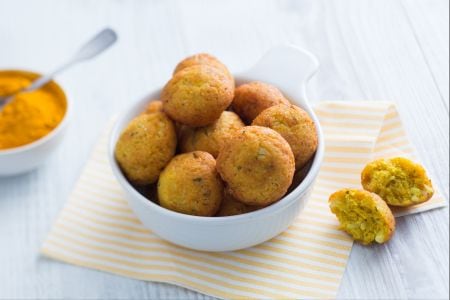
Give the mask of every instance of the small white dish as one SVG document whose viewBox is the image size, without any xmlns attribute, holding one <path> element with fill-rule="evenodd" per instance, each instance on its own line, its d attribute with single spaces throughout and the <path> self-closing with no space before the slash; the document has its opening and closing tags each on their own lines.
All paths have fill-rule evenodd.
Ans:
<svg viewBox="0 0 450 300">
<path fill-rule="evenodd" d="M 305 205 L 323 159 L 324 145 L 322 130 L 316 115 L 308 104 L 305 91 L 307 81 L 317 70 L 319 65 L 317 59 L 305 50 L 291 46 L 281 46 L 272 49 L 260 59 L 258 63 L 248 71 L 235 75 L 237 85 L 247 82 L 257 80 L 273 84 L 280 89 L 291 102 L 301 107 L 308 112 L 316 124 L 318 137 L 318 148 L 307 176 L 294 190 L 277 202 L 265 208 L 242 215 L 222 217 L 202 217 L 183 214 L 168 210 L 148 200 L 135 189 L 127 180 L 121 171 L 114 157 L 114 149 L 117 141 L 123 129 L 127 126 L 128 122 L 142 111 L 150 99 L 159 99 L 160 90 L 154 91 L 122 114 L 114 126 L 109 141 L 108 156 L 115 176 L 125 192 L 126 197 L 131 207 L 144 226 L 162 238 L 175 244 L 192 249 L 204 251 L 229 251 L 241 249 L 257 245 L 274 237 L 288 228 L 293 222 Z"/>
<path fill-rule="evenodd" d="M 0 177 L 14 176 L 34 170 L 45 162 L 51 155 L 60 143 L 65 133 L 70 115 L 70 105 L 67 97 L 61 87 L 57 84 L 55 85 L 65 97 L 66 107 L 66 112 L 61 121 L 56 128 L 43 137 L 31 143 L 21 146 L 9 149 L 0 150 Z M 36 77 L 41 75 L 26 71 L 19 71 L 35 75 Z"/>
</svg>

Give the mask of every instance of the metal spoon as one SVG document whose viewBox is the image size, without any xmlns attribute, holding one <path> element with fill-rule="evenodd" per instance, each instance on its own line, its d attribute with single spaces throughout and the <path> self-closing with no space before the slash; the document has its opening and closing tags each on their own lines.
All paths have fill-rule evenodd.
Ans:
<svg viewBox="0 0 450 300">
<path fill-rule="evenodd" d="M 68 68 L 80 62 L 91 59 L 101 53 L 115 43 L 117 39 L 117 35 L 112 29 L 106 28 L 100 32 L 79 49 L 77 53 L 67 62 L 52 72 L 44 76 L 38 78 L 34 81 L 28 86 L 16 91 L 12 94 L 0 97 L 0 113 L 4 106 L 11 102 L 16 95 L 22 92 L 29 92 L 37 89 L 43 86 L 47 83 L 53 79 L 53 77 L 62 72 Z"/>
</svg>

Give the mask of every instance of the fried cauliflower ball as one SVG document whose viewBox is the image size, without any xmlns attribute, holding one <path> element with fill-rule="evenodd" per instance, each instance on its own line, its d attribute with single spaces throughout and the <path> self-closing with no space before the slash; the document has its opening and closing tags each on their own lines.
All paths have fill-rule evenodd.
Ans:
<svg viewBox="0 0 450 300">
<path fill-rule="evenodd" d="M 211 124 L 219 118 L 222 113 L 230 104 L 233 99 L 234 91 L 234 85 L 233 81 L 229 79 L 225 73 L 213 67 L 206 65 L 195 65 L 186 68 L 176 73 L 170 81 L 164 87 L 161 95 L 164 110 L 173 120 L 192 127 L 199 127 Z"/>
<path fill-rule="evenodd" d="M 221 115 L 219 119 L 212 124 L 205 127 L 192 128 L 188 127 L 183 130 L 181 134 L 180 145 L 181 152 L 189 152 L 197 150 L 208 152 L 215 157 L 217 157 L 221 148 L 230 138 L 235 131 L 245 126 L 237 114 L 229 111 L 224 111 Z"/>
<path fill-rule="evenodd" d="M 385 243 L 391 238 L 395 230 L 395 219 L 390 209 L 384 201 L 377 195 L 364 190 L 350 189 L 342 189 L 331 195 L 329 199 L 329 205 L 331 210 L 336 216 L 340 224 L 340 228 L 353 237 L 353 239 L 365 245 L 375 242 L 380 243 Z"/>
<path fill-rule="evenodd" d="M 257 116 L 251 124 L 254 125 L 268 127 L 276 131 L 283 136 L 290 145 L 294 155 L 297 169 L 303 167 L 312 157 L 317 149 L 318 139 L 315 124 L 306 111 L 294 105 L 279 104 L 266 109 Z"/>
<path fill-rule="evenodd" d="M 162 112 L 163 110 L 163 105 L 161 101 L 159 100 L 151 100 L 147 105 L 145 108 L 145 111 L 144 109 L 143 114 L 145 114 L 157 112 Z"/>
<path fill-rule="evenodd" d="M 188 57 L 181 61 L 176 67 L 173 73 L 174 76 L 177 72 L 178 72 L 186 68 L 196 65 L 206 65 L 219 69 L 232 79 L 232 76 L 227 67 L 215 57 L 209 54 L 205 53 L 200 53 Z"/>
<path fill-rule="evenodd" d="M 424 168 L 420 165 L 408 159 L 399 157 L 388 159 L 378 159 L 366 165 L 361 175 L 362 186 L 367 190 L 376 193 L 390 205 L 395 206 L 409 206 L 425 202 L 431 198 L 434 192 L 431 181 L 428 177 Z"/>
<path fill-rule="evenodd" d="M 250 206 L 238 201 L 232 196 L 231 196 L 229 192 L 225 191 L 223 200 L 219 210 L 216 216 L 230 216 L 243 214 L 257 210 L 263 208 L 262 206 Z"/>
<path fill-rule="evenodd" d="M 279 104 L 289 104 L 289 102 L 277 88 L 269 84 L 256 81 L 241 85 L 235 89 L 235 95 L 232 104 L 233 109 L 248 125 L 264 110 L 272 106 Z"/>
<path fill-rule="evenodd" d="M 272 129 L 258 126 L 247 126 L 237 131 L 227 143 L 222 148 L 217 159 L 217 168 L 222 178 L 228 185 L 228 191 L 239 201 L 248 205 L 260 205 L 265 206 L 277 201 L 285 194 L 292 181 L 295 169 L 295 162 L 293 154 L 289 145 L 279 134 Z"/>
<path fill-rule="evenodd" d="M 164 113 L 160 112 L 141 115 L 133 119 L 122 133 L 116 144 L 115 151 L 115 157 L 118 163 L 125 175 L 133 184 L 140 185 L 152 184 L 157 181 L 159 174 L 175 154 L 177 141 L 174 124 Z"/>
<path fill-rule="evenodd" d="M 178 155 L 173 158 L 161 174 L 158 183 L 158 199 L 161 206 L 174 211 L 186 214 L 200 216 L 212 216 L 216 214 L 220 206 L 223 196 L 223 184 L 216 170 L 216 161 L 208 152 L 196 151 Z"/>
</svg>

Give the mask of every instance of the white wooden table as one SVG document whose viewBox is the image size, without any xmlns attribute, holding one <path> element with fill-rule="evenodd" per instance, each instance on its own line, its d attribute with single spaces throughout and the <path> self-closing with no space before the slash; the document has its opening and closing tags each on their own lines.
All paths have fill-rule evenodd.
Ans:
<svg viewBox="0 0 450 300">
<path fill-rule="evenodd" d="M 309 97 L 314 100 L 388 100 L 396 102 L 410 137 L 417 149 L 420 157 L 432 176 L 435 184 L 448 199 L 449 189 L 449 4 L 448 0 L 360 1 L 98 1 L 0 1 L 0 68 L 10 67 L 32 69 L 44 72 L 58 65 L 88 37 L 105 25 L 117 29 L 120 39 L 117 45 L 98 59 L 70 71 L 58 78 L 73 102 L 73 117 L 67 137 L 52 159 L 37 171 L 13 178 L 0 179 L 0 298 L 105 298 L 207 298 L 195 292 L 165 284 L 143 282 L 65 264 L 39 257 L 38 252 L 42 242 L 65 201 L 100 131 L 110 117 L 168 79 L 176 62 L 186 55 L 201 51 L 211 52 L 220 58 L 234 71 L 247 67 L 269 48 L 280 43 L 293 43 L 304 47 L 316 54 L 321 62 L 321 69 L 309 86 Z M 398 219 L 396 236 L 388 245 L 377 247 L 354 246 L 338 296 L 344 298 L 447 298 L 449 294 L 449 210 L 446 208 Z"/>
</svg>

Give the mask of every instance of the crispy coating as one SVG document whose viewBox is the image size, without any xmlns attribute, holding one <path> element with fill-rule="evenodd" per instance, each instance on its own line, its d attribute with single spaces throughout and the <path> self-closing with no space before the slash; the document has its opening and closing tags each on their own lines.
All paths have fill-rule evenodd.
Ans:
<svg viewBox="0 0 450 300">
<path fill-rule="evenodd" d="M 183 130 L 181 134 L 180 145 L 181 152 L 189 152 L 197 150 L 208 152 L 215 157 L 217 157 L 221 148 L 231 137 L 235 131 L 245 126 L 239 116 L 233 112 L 228 111 L 224 111 L 221 115 L 219 119 L 212 124 L 205 127 L 192 128 L 188 127 Z"/>
<path fill-rule="evenodd" d="M 318 139 L 315 124 L 306 111 L 294 105 L 289 105 L 279 104 L 266 109 L 255 118 L 252 125 L 255 125 L 268 127 L 276 131 L 283 136 L 290 145 L 294 155 L 297 169 L 303 167 L 312 157 L 317 149 Z"/>
<path fill-rule="evenodd" d="M 295 161 L 289 144 L 276 132 L 272 129 L 258 126 L 247 126 L 236 132 L 220 151 L 217 161 L 218 170 L 223 179 L 228 185 L 228 190 L 236 199 L 245 204 L 250 205 L 261 205 L 265 206 L 277 201 L 285 194 L 292 181 L 295 169 Z"/>
<path fill-rule="evenodd" d="M 219 118 L 222 113 L 230 104 L 233 98 L 234 92 L 234 83 L 221 71 L 213 67 L 206 65 L 195 65 L 186 68 L 176 73 L 170 81 L 164 87 L 161 96 L 164 110 L 173 120 L 192 127 L 199 127 L 211 124 Z"/>
<path fill-rule="evenodd" d="M 226 66 L 215 57 L 209 54 L 205 53 L 200 53 L 188 57 L 182 60 L 176 67 L 173 73 L 174 76 L 177 72 L 178 72 L 186 68 L 196 65 L 208 65 L 215 68 L 219 69 L 232 79 L 234 80 L 231 74 Z"/>
<path fill-rule="evenodd" d="M 263 208 L 262 206 L 253 206 L 247 205 L 235 199 L 229 192 L 225 191 L 223 200 L 219 210 L 216 216 L 230 216 L 243 214 L 257 210 Z"/>
<path fill-rule="evenodd" d="M 158 100 L 151 100 L 147 105 L 145 109 L 142 113 L 145 114 L 157 112 L 162 112 L 163 110 L 163 106 L 162 101 Z"/>
<path fill-rule="evenodd" d="M 215 215 L 219 208 L 223 197 L 223 184 L 216 170 L 216 161 L 208 152 L 196 151 L 175 156 L 161 174 L 158 183 L 158 197 L 160 205 L 170 210 L 190 215 L 205 216 L 211 216 Z"/>
<path fill-rule="evenodd" d="M 289 104 L 289 102 L 277 88 L 269 84 L 256 81 L 238 86 L 236 89 L 234 98 L 232 104 L 233 109 L 248 125 L 264 110 L 272 106 L 279 104 Z"/>
<path fill-rule="evenodd" d="M 395 219 L 390 209 L 384 201 L 377 195 L 364 190 L 350 189 L 342 189 L 331 195 L 329 199 L 329 204 L 331 211 L 335 214 L 339 221 L 341 229 L 345 231 L 353 237 L 353 239 L 365 245 L 375 242 L 380 243 L 385 243 L 391 238 L 395 230 Z"/>
<path fill-rule="evenodd" d="M 431 181 L 428 177 L 424 168 L 419 164 L 415 163 L 408 159 L 399 157 L 388 159 L 378 159 L 366 165 L 361 175 L 361 179 L 364 189 L 376 193 L 390 205 L 395 206 L 400 206 L 404 207 L 422 203 L 429 200 L 432 196 L 434 192 Z"/>
<path fill-rule="evenodd" d="M 174 155 L 176 150 L 176 142 L 177 144 L 175 129 L 173 122 L 162 112 L 141 115 L 133 119 L 122 133 L 116 144 L 115 153 L 115 157 L 122 170 L 126 176 L 133 184 L 140 185 L 150 184 L 156 182 L 160 173 Z"/>
</svg>

